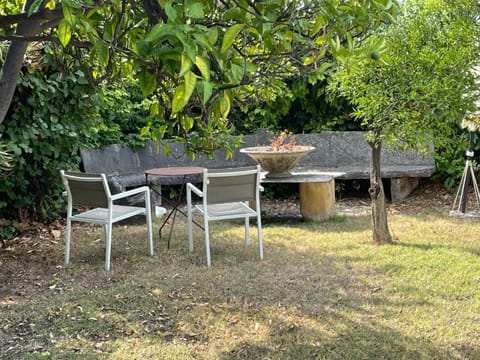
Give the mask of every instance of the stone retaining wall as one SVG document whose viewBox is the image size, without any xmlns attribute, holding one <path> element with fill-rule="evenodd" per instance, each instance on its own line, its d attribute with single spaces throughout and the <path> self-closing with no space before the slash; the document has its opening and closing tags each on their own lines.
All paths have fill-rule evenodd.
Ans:
<svg viewBox="0 0 480 360">
<path fill-rule="evenodd" d="M 144 171 L 151 168 L 185 166 L 200 166 L 210 168 L 235 167 L 246 166 L 255 164 L 254 160 L 236 150 L 232 159 L 226 159 L 224 151 L 216 151 L 214 157 L 198 156 L 193 161 L 184 154 L 183 143 L 171 142 L 169 155 L 164 155 L 163 146 L 167 140 L 162 140 L 159 145 L 151 141 L 142 149 L 135 151 L 124 145 L 110 145 L 100 149 L 82 149 L 81 154 L 83 170 L 89 173 L 104 173 L 109 177 L 113 190 L 120 191 L 145 184 L 145 178 Z M 309 134 L 296 134 L 296 140 L 298 145 L 313 145 L 316 149 L 301 160 L 297 169 L 304 174 L 320 176 L 329 175 L 337 179 L 369 179 L 369 168 L 370 148 L 365 139 L 365 133 L 360 131 L 346 132 L 336 132 L 326 131 L 321 133 Z M 431 176 L 435 171 L 435 163 L 432 150 L 426 158 L 412 150 L 400 151 L 382 151 L 381 177 L 391 179 L 391 194 L 393 202 L 398 202 L 409 194 L 418 183 L 419 178 Z M 262 146 L 269 145 L 271 137 L 263 129 L 256 134 L 243 136 L 243 147 Z M 182 178 L 169 178 L 151 180 L 165 185 L 178 184 L 182 183 Z"/>
</svg>

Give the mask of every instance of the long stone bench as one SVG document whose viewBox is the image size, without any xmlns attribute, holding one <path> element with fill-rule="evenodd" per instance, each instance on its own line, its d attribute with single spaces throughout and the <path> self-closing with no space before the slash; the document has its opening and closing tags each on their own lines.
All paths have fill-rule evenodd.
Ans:
<svg viewBox="0 0 480 360">
<path fill-rule="evenodd" d="M 349 180 L 369 178 L 369 170 L 370 148 L 365 140 L 365 133 L 360 131 L 346 132 L 336 132 L 327 131 L 319 133 L 295 135 L 298 145 L 313 145 L 316 149 L 301 160 L 297 168 L 292 171 L 292 177 L 275 179 L 263 178 L 264 183 L 300 183 L 300 199 L 302 212 L 305 218 L 315 220 L 326 218 L 333 213 L 335 201 L 335 179 Z M 113 191 L 120 191 L 145 184 L 144 171 L 152 168 L 186 166 L 200 166 L 210 168 L 237 167 L 255 164 L 254 160 L 237 149 L 232 159 L 226 159 L 224 151 L 216 151 L 214 157 L 198 156 L 193 160 L 185 156 L 182 143 L 171 142 L 169 155 L 164 154 L 163 146 L 167 140 L 163 140 L 158 144 L 152 141 L 148 142 L 145 147 L 135 151 L 124 145 L 111 145 L 98 149 L 81 149 L 83 171 L 91 173 L 107 173 Z M 412 150 L 400 151 L 390 151 L 384 150 L 382 154 L 381 177 L 390 181 L 391 202 L 400 202 L 418 185 L 420 178 L 430 177 L 435 171 L 435 162 L 431 151 L 429 155 L 424 157 Z M 263 129 L 256 134 L 243 136 L 243 147 L 262 146 L 268 145 L 271 138 Z M 150 185 L 154 186 L 181 184 L 183 180 L 182 176 L 163 178 L 149 179 Z"/>
</svg>

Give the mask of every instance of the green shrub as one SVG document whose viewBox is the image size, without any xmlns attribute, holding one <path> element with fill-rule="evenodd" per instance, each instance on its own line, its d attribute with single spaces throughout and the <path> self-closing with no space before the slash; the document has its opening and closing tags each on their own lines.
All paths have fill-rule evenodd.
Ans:
<svg viewBox="0 0 480 360">
<path fill-rule="evenodd" d="M 139 89 L 132 80 L 130 83 L 119 82 L 102 86 L 97 90 L 96 104 L 97 110 L 95 125 L 90 132 L 88 142 L 85 146 L 100 147 L 106 145 L 118 143 L 127 144 L 133 148 L 144 145 L 146 141 L 150 139 L 149 134 L 141 134 L 141 129 L 154 120 L 150 114 L 149 109 L 153 100 L 144 97 Z"/>
<path fill-rule="evenodd" d="M 237 108 L 232 116 L 238 133 L 253 133 L 259 128 L 267 128 L 277 131 L 285 129 L 295 133 L 312 133 L 327 130 L 343 131 L 354 130 L 359 130 L 359 122 L 353 120 L 350 116 L 352 108 L 344 99 L 329 97 L 326 93 L 326 80 L 318 82 L 314 85 L 310 84 L 306 78 L 299 77 L 288 82 L 289 87 L 280 89 L 272 95 L 270 101 L 259 104 L 255 103 L 241 108 Z"/>
<path fill-rule="evenodd" d="M 78 170 L 80 166 L 79 149 L 83 147 L 98 147 L 113 143 L 126 143 L 132 146 L 141 146 L 147 139 L 147 135 L 140 135 L 140 131 L 149 119 L 149 100 L 144 100 L 134 83 L 123 82 L 111 85 L 107 84 L 97 88 L 91 85 L 91 81 L 74 61 L 61 62 L 56 50 L 46 46 L 34 52 L 36 63 L 22 73 L 8 116 L 0 125 L 0 131 L 4 145 L 3 151 L 13 155 L 13 169 L 0 180 L 0 219 L 3 219 L 0 233 L 2 237 L 13 236 L 15 225 L 24 221 L 35 221 L 48 222 L 58 217 L 65 208 L 65 200 L 62 195 L 64 189 L 59 176 L 60 169 Z M 63 54 L 65 59 L 72 59 L 67 54 Z"/>
<path fill-rule="evenodd" d="M 4 141 L 8 143 L 7 150 L 14 155 L 14 167 L 10 174 L 0 179 L 0 218 L 23 221 L 27 218 L 42 221 L 48 221 L 56 217 L 65 206 L 61 194 L 63 187 L 60 181 L 59 170 L 77 168 L 79 163 L 78 150 L 84 143 L 92 126 L 93 117 L 89 114 L 95 109 L 91 87 L 81 71 L 71 74 L 62 74 L 52 69 L 44 69 L 25 74 L 20 81 L 10 113 L 0 126 Z"/>
</svg>

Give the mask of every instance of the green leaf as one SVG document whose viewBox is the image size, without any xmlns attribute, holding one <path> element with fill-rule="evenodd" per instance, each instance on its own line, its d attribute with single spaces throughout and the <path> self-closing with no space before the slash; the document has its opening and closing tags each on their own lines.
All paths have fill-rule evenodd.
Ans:
<svg viewBox="0 0 480 360">
<path fill-rule="evenodd" d="M 205 80 L 209 81 L 210 77 L 209 66 L 208 62 L 206 60 L 199 56 L 196 56 L 195 60 L 195 64 L 200 71 L 200 72 Z"/>
<path fill-rule="evenodd" d="M 144 69 L 142 69 L 139 73 L 139 83 L 142 90 L 143 96 L 147 96 L 153 93 L 156 88 L 156 81 L 155 74 L 153 74 Z"/>
<path fill-rule="evenodd" d="M 195 74 L 190 70 L 184 77 L 184 83 L 180 84 L 177 88 L 174 95 L 172 102 L 172 112 L 177 113 L 181 111 L 185 107 L 189 100 L 192 94 L 196 84 L 197 78 Z"/>
<path fill-rule="evenodd" d="M 108 24 L 105 24 L 102 39 L 105 41 L 110 42 L 113 40 L 115 29 L 115 25 L 117 25 L 113 22 L 109 22 Z"/>
<path fill-rule="evenodd" d="M 202 101 L 203 99 L 203 104 L 205 104 L 208 102 L 212 95 L 213 91 L 213 85 L 212 83 L 207 81 L 203 81 L 203 94 Z"/>
<path fill-rule="evenodd" d="M 150 106 L 150 114 L 156 116 L 160 114 L 161 108 L 161 104 L 160 106 L 159 102 L 153 102 Z"/>
<path fill-rule="evenodd" d="M 326 70 L 332 66 L 332 64 L 327 62 L 325 62 L 320 65 L 320 66 L 317 70 L 317 72 L 322 73 L 326 72 Z"/>
<path fill-rule="evenodd" d="M 27 16 L 30 17 L 31 15 L 39 10 L 42 4 L 43 0 L 35 0 L 31 5 L 28 10 Z"/>
<path fill-rule="evenodd" d="M 189 58 L 192 63 L 196 62 L 195 61 L 196 53 L 195 47 L 189 42 L 187 38 L 184 34 L 180 32 L 176 32 L 175 35 L 178 40 L 182 43 L 184 52 Z"/>
<path fill-rule="evenodd" d="M 223 118 L 227 118 L 231 108 L 231 100 L 227 92 L 225 91 L 223 95 L 223 98 L 219 98 L 220 100 L 220 109 Z"/>
<path fill-rule="evenodd" d="M 224 35 L 224 36 L 221 49 L 221 53 L 223 53 L 230 49 L 237 36 L 240 32 L 245 26 L 245 24 L 236 24 L 227 29 L 227 30 Z"/>
<path fill-rule="evenodd" d="M 184 99 L 185 91 L 185 85 L 183 84 L 179 84 L 181 85 L 178 85 L 175 91 L 172 102 L 172 113 L 177 113 L 183 109 L 185 107 L 186 103 Z"/>
<path fill-rule="evenodd" d="M 50 0 L 45 4 L 45 8 L 51 10 L 55 9 L 55 0 Z"/>
<path fill-rule="evenodd" d="M 304 58 L 303 63 L 304 66 L 307 66 L 313 63 L 314 62 L 314 58 L 310 56 L 308 56 Z"/>
<path fill-rule="evenodd" d="M 195 39 L 199 45 L 203 48 L 210 50 L 212 50 L 212 44 L 210 41 L 209 37 L 207 37 L 204 33 L 200 33 L 196 32 L 192 34 Z"/>
<path fill-rule="evenodd" d="M 197 76 L 191 71 L 189 71 L 185 76 L 184 78 L 185 82 L 185 91 L 184 95 L 185 99 L 185 101 L 187 104 L 195 88 L 197 80 Z"/>
<path fill-rule="evenodd" d="M 269 34 L 265 34 L 263 39 L 266 49 L 273 51 L 277 48 L 278 45 L 274 37 Z"/>
<path fill-rule="evenodd" d="M 75 21 L 75 20 L 72 14 L 71 8 L 67 6 L 64 6 L 63 9 L 63 20 L 67 22 L 70 26 L 73 26 Z"/>
<path fill-rule="evenodd" d="M 144 136 L 145 135 L 149 134 L 150 133 L 151 125 L 149 124 L 140 129 L 140 135 Z"/>
<path fill-rule="evenodd" d="M 65 20 L 67 19 L 62 19 L 59 24 L 57 30 L 57 35 L 63 47 L 67 47 L 66 46 L 69 42 L 71 38 L 71 28 L 70 24 Z"/>
<path fill-rule="evenodd" d="M 157 141 L 163 139 L 166 129 L 166 125 L 161 125 L 161 126 L 154 128 L 151 132 L 152 140 Z"/>
<path fill-rule="evenodd" d="M 104 41 L 100 40 L 95 44 L 94 50 L 95 49 L 98 55 L 99 62 L 100 62 L 102 66 L 106 66 L 108 64 L 109 58 L 109 47 Z"/>
<path fill-rule="evenodd" d="M 226 10 L 223 15 L 223 18 L 226 20 L 236 20 L 244 17 L 245 15 L 245 13 L 239 8 L 235 7 Z"/>
<path fill-rule="evenodd" d="M 169 1 L 165 6 L 165 13 L 166 13 L 168 18 L 174 22 L 177 20 L 178 16 L 177 10 L 173 7 L 172 1 Z"/>
<path fill-rule="evenodd" d="M 185 132 L 187 132 L 192 129 L 194 124 L 194 120 L 192 117 L 185 115 L 183 116 L 182 116 L 180 120 L 181 126 Z"/>
<path fill-rule="evenodd" d="M 218 38 L 218 30 L 215 28 L 211 28 L 207 30 L 205 34 L 208 40 L 209 45 L 210 44 L 215 44 L 217 42 Z M 207 48 L 210 50 L 211 50 L 211 45 Z M 194 35 L 195 37 L 195 34 Z"/>
<path fill-rule="evenodd" d="M 204 8 L 203 4 L 196 2 L 195 1 L 187 10 L 187 16 L 193 19 L 202 19 L 204 16 Z"/>
<path fill-rule="evenodd" d="M 72 0 L 62 0 L 63 3 L 69 7 L 75 9 L 80 9 L 81 7 L 80 3 L 78 1 Z"/>
<path fill-rule="evenodd" d="M 180 77 L 184 76 L 187 72 L 191 70 L 192 64 L 191 60 L 189 58 L 182 54 L 181 59 L 181 69 L 179 74 L 179 78 Z"/>
<path fill-rule="evenodd" d="M 243 79 L 244 75 L 244 70 L 242 66 L 236 64 L 232 64 L 231 67 L 231 79 L 233 83 L 238 83 Z"/>
<path fill-rule="evenodd" d="M 149 56 L 153 53 L 154 49 L 153 44 L 149 41 L 148 41 L 141 40 L 137 41 L 134 48 L 134 52 L 139 56 L 143 58 L 145 58 Z"/>
<path fill-rule="evenodd" d="M 169 24 L 165 24 L 159 23 L 152 27 L 152 28 L 145 37 L 143 41 L 160 41 L 164 39 L 175 35 L 175 33 L 180 29 L 176 29 L 176 26 L 173 26 Z"/>
<path fill-rule="evenodd" d="M 311 35 L 319 33 L 324 26 L 327 25 L 328 21 L 325 18 L 323 14 L 317 14 L 314 25 L 311 30 Z"/>
<path fill-rule="evenodd" d="M 166 156 L 168 156 L 169 155 L 171 151 L 170 142 L 168 142 L 168 141 L 164 143 L 163 151 Z"/>
</svg>

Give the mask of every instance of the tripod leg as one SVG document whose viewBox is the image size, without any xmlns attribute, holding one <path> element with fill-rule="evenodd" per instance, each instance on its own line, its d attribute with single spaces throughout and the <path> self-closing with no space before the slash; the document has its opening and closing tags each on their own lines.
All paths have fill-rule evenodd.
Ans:
<svg viewBox="0 0 480 360">
<path fill-rule="evenodd" d="M 476 203 L 477 209 L 480 209 L 480 192 L 476 178 L 473 168 L 473 166 L 470 166 L 470 175 L 472 179 L 473 189 L 474 187 L 474 192 Z"/>
<path fill-rule="evenodd" d="M 464 214 L 466 210 L 467 198 L 469 182 L 470 182 L 470 177 L 472 177 L 472 181 L 475 182 L 475 177 L 473 171 L 472 165 L 472 161 L 474 154 L 473 149 L 474 141 L 473 134 L 470 130 L 469 135 L 469 146 L 466 152 L 465 156 L 466 162 L 464 174 L 466 176 L 464 184 L 462 196 L 460 206 L 461 213 Z"/>
<path fill-rule="evenodd" d="M 463 184 L 462 193 L 460 201 L 460 212 L 464 214 L 466 210 L 467 199 L 469 183 L 470 183 L 471 172 L 468 170 L 471 169 L 471 160 L 467 160 L 467 161 L 464 174 L 465 178 Z"/>
</svg>

